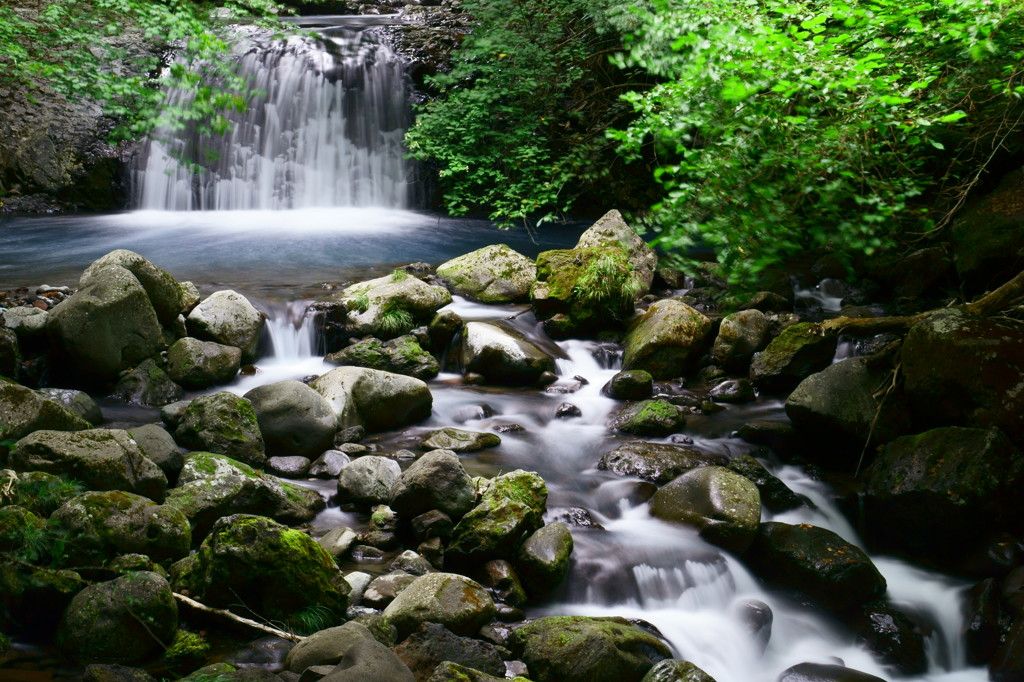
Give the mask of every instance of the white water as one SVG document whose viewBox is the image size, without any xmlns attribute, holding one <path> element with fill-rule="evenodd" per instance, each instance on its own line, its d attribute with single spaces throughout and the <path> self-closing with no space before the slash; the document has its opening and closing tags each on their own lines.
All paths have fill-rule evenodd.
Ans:
<svg viewBox="0 0 1024 682">
<path fill-rule="evenodd" d="M 409 120 L 405 66 L 375 31 L 337 28 L 323 39 L 299 35 L 274 43 L 258 37 L 237 61 L 237 71 L 257 92 L 244 113 L 229 115 L 233 127 L 227 135 L 217 136 L 193 130 L 183 133 L 158 129 L 145 152 L 145 165 L 135 174 L 133 194 L 135 207 L 160 210 L 271 210 L 344 206 L 405 208 L 410 202 L 403 136 Z M 190 90 L 180 90 L 170 95 L 167 106 L 186 108 L 194 95 Z"/>
</svg>

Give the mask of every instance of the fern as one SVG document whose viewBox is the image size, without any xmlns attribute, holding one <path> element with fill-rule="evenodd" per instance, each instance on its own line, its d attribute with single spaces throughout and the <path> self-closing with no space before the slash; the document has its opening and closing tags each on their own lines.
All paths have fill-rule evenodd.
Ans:
<svg viewBox="0 0 1024 682">
<path fill-rule="evenodd" d="M 298 635 L 307 636 L 336 625 L 339 619 L 332 609 L 319 605 L 311 605 L 293 614 L 287 621 L 288 630 Z"/>
<path fill-rule="evenodd" d="M 400 269 L 395 269 L 391 274 L 391 282 L 400 282 L 405 280 L 409 278 L 409 274 L 406 270 Z"/>
<path fill-rule="evenodd" d="M 615 307 L 625 306 L 633 303 L 644 290 L 643 284 L 634 272 L 634 267 L 624 255 L 609 255 L 602 256 L 588 264 L 579 277 L 573 288 L 573 296 L 581 302 L 589 305 L 600 304 L 609 304 Z"/>
</svg>

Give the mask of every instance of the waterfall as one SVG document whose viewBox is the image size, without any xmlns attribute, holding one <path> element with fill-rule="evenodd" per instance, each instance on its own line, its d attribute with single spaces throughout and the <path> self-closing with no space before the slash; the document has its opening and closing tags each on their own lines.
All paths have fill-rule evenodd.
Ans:
<svg viewBox="0 0 1024 682">
<path fill-rule="evenodd" d="M 136 208 L 156 210 L 272 210 L 335 207 L 372 207 L 405 208 L 410 203 L 403 136 L 410 119 L 405 66 L 379 33 L 372 28 L 359 30 L 335 27 L 321 37 L 306 35 L 279 40 L 256 37 L 238 58 L 236 70 L 256 91 L 245 112 L 229 114 L 231 130 L 219 136 L 192 127 L 178 132 L 168 129 L 156 130 L 142 158 L 143 163 L 133 176 L 133 200 Z M 169 94 L 168 107 L 187 108 L 195 93 L 181 89 Z"/>
</svg>

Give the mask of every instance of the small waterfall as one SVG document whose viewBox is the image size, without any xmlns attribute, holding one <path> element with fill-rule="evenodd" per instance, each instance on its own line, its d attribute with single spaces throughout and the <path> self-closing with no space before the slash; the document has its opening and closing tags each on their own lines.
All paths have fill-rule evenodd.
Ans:
<svg viewBox="0 0 1024 682">
<path fill-rule="evenodd" d="M 158 210 L 272 210 L 333 207 L 372 207 L 405 208 L 410 203 L 403 136 L 410 119 L 404 64 L 375 29 L 334 28 L 325 37 L 297 36 L 275 41 L 257 36 L 237 61 L 237 72 L 257 91 L 244 113 L 230 113 L 231 131 L 219 137 L 193 127 L 180 132 L 165 129 L 156 131 L 133 178 L 133 197 L 135 208 Z M 195 93 L 182 89 L 171 94 L 166 106 L 187 108 Z"/>
<path fill-rule="evenodd" d="M 266 327 L 272 349 L 270 355 L 275 361 L 282 362 L 293 360 L 303 360 L 314 357 L 319 341 L 314 318 L 315 314 L 309 307 L 310 301 L 299 300 L 289 302 L 285 307 L 267 314 Z"/>
</svg>

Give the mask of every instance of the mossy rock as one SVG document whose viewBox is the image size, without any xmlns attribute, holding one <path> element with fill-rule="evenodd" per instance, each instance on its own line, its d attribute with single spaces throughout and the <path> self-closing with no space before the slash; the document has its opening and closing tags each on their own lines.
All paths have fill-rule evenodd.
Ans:
<svg viewBox="0 0 1024 682">
<path fill-rule="evenodd" d="M 655 380 L 666 380 L 682 376 L 691 370 L 706 350 L 713 326 L 711 320 L 702 313 L 678 299 L 664 299 L 654 303 L 632 321 L 624 341 L 623 370 L 644 370 L 650 373 Z"/>
<path fill-rule="evenodd" d="M 475 506 L 477 490 L 456 453 L 446 450 L 436 450 L 425 454 L 407 468 L 393 487 L 390 505 L 400 516 L 410 519 L 435 509 L 439 510 L 453 519 L 459 519 Z"/>
<path fill-rule="evenodd" d="M 422 420 L 430 416 L 433 401 L 429 388 L 422 380 L 394 373 L 359 367 L 340 367 L 323 374 L 309 385 L 328 401 L 338 420 L 339 427 L 344 429 L 355 426 L 365 427 L 369 432 L 399 428 Z"/>
<path fill-rule="evenodd" d="M 448 427 L 429 433 L 420 443 L 420 448 L 426 450 L 444 449 L 456 452 L 474 452 L 500 445 L 501 441 L 500 437 L 495 434 L 470 431 Z"/>
<path fill-rule="evenodd" d="M 555 522 L 547 524 L 530 535 L 522 544 L 516 553 L 514 565 L 527 592 L 534 596 L 544 595 L 557 587 L 565 578 L 569 570 L 571 556 L 574 546 L 572 535 L 565 523 Z"/>
<path fill-rule="evenodd" d="M 77 431 L 91 428 L 92 424 L 62 405 L 41 395 L 30 389 L 0 376 L 0 412 L 4 417 L 0 424 L 0 441 L 17 440 L 38 430 L 67 431 Z"/>
<path fill-rule="evenodd" d="M 430 322 L 437 310 L 452 302 L 451 295 L 444 287 L 429 284 L 402 271 L 398 276 L 394 274 L 354 284 L 313 307 L 324 312 L 328 321 L 338 325 L 350 336 L 371 336 L 382 339 L 389 339 L 406 334 L 415 327 Z"/>
<path fill-rule="evenodd" d="M 414 336 L 404 335 L 387 341 L 372 338 L 360 341 L 341 350 L 327 355 L 324 360 L 333 364 L 365 367 L 409 376 L 422 380 L 428 380 L 436 376 L 440 370 L 439 364 L 436 358 L 422 348 Z"/>
<path fill-rule="evenodd" d="M 257 348 L 264 321 L 264 315 L 260 312 L 243 296 L 232 290 L 222 290 L 212 294 L 196 306 L 189 314 L 186 321 L 189 334 L 201 340 L 210 341 L 240 349 L 242 354 L 242 362 L 252 362 L 256 357 Z"/>
<path fill-rule="evenodd" d="M 172 380 L 165 370 L 151 358 L 145 360 L 128 373 L 122 376 L 111 390 L 110 397 L 135 405 L 161 407 L 181 399 L 184 394 L 184 389 Z"/>
<path fill-rule="evenodd" d="M 46 533 L 47 524 L 44 520 L 29 510 L 12 504 L 0 507 L 0 552 L 11 553 L 18 555 L 30 552 L 31 548 L 27 547 L 25 541 L 27 537 L 37 536 Z"/>
<path fill-rule="evenodd" d="M 288 621 L 298 613 L 311 608 L 324 608 L 340 621 L 347 610 L 350 587 L 331 556 L 308 535 L 259 516 L 239 514 L 220 519 L 195 554 L 173 565 L 171 571 L 175 591 L 186 590 L 198 600 L 210 606 L 230 609 L 244 616 Z"/>
<path fill-rule="evenodd" d="M 53 512 L 67 501 L 85 491 L 84 486 L 79 482 L 41 471 L 32 471 L 28 472 L 14 473 L 14 478 L 10 494 L 6 497 L 0 498 L 0 503 L 19 505 L 44 518 L 49 517 Z M 0 488 L 8 483 L 0 471 Z"/>
<path fill-rule="evenodd" d="M 519 331 L 503 324 L 483 322 L 469 322 L 464 326 L 459 353 L 459 359 L 463 372 L 480 374 L 490 383 L 509 385 L 535 385 L 542 374 L 555 370 L 553 358 Z"/>
<path fill-rule="evenodd" d="M 836 348 L 836 335 L 821 334 L 816 324 L 808 323 L 799 323 L 785 328 L 780 335 L 771 341 L 765 349 L 754 357 L 750 367 L 750 379 L 760 388 L 770 391 L 784 391 L 792 389 L 802 380 L 814 373 L 823 370 L 831 364 Z"/>
<path fill-rule="evenodd" d="M 403 638 L 414 632 L 425 622 L 439 623 L 458 635 L 475 636 L 481 627 L 494 617 L 496 609 L 490 596 L 481 585 L 461 575 L 449 573 L 430 573 L 417 578 L 396 597 L 384 610 L 383 616 L 398 629 L 399 638 Z"/>
<path fill-rule="evenodd" d="M 208 341 L 201 341 L 192 337 L 184 337 L 171 345 L 167 354 L 167 374 L 176 383 L 188 389 L 202 389 L 217 384 L 227 383 L 237 375 L 241 364 L 241 352 L 239 348 Z"/>
<path fill-rule="evenodd" d="M 247 399 L 225 391 L 211 395 L 198 397 L 191 401 L 174 433 L 175 440 L 183 447 L 223 454 L 250 466 L 261 468 L 265 461 L 265 445 L 253 406 Z"/>
<path fill-rule="evenodd" d="M 533 261 L 503 244 L 487 246 L 449 261 L 437 267 L 436 273 L 451 289 L 455 294 L 484 303 L 514 303 L 528 300 L 530 289 L 536 277 L 536 266 Z"/>
<path fill-rule="evenodd" d="M 691 470 L 702 466 L 713 465 L 725 466 L 729 461 L 727 457 L 712 453 L 706 453 L 681 445 L 640 441 L 632 441 L 606 453 L 598 463 L 598 469 L 611 471 L 624 476 L 633 476 L 659 484 L 664 484 Z"/>
<path fill-rule="evenodd" d="M 678 432 L 684 426 L 686 413 L 684 409 L 664 400 L 646 400 L 641 402 L 628 404 L 619 410 L 612 420 L 612 427 L 622 432 L 642 436 L 665 436 Z"/>
<path fill-rule="evenodd" d="M 479 503 L 461 518 L 453 530 L 447 554 L 458 560 L 470 559 L 474 561 L 498 558 L 510 559 L 527 537 L 543 525 L 543 516 L 546 509 L 547 489 L 543 480 L 537 473 L 516 470 L 494 478 L 482 495 Z"/>
<path fill-rule="evenodd" d="M 182 285 L 169 274 L 139 254 L 126 249 L 119 249 L 106 254 L 89 265 L 80 278 L 79 287 L 85 287 L 96 273 L 105 266 L 116 265 L 124 268 L 133 274 L 145 291 L 161 324 L 167 326 L 171 325 L 181 313 L 185 312 L 186 298 Z"/>
</svg>

